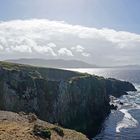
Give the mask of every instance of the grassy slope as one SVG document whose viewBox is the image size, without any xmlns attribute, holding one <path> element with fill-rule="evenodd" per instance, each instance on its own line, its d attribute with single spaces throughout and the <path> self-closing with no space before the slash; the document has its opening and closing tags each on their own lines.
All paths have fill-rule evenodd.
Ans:
<svg viewBox="0 0 140 140">
<path fill-rule="evenodd" d="M 0 61 L 0 67 L 3 67 L 1 68 L 9 70 L 14 71 L 12 70 L 18 71 L 22 71 L 29 72 L 30 75 L 34 77 L 42 77 L 46 79 L 60 80 L 64 80 L 69 79 L 73 77 L 82 76 L 88 75 L 89 74 L 84 74 L 77 72 L 76 72 L 65 70 L 53 68 L 49 68 L 37 67 L 28 65 L 18 64 L 6 62 Z"/>
<path fill-rule="evenodd" d="M 3 140 L 44 140 L 44 138 L 42 138 L 33 134 L 34 125 L 44 126 L 42 127 L 49 129 L 51 133 L 51 137 L 50 140 L 88 140 L 85 135 L 82 134 L 78 132 L 72 130 L 66 129 L 60 127 L 60 129 L 64 132 L 64 136 L 63 137 L 61 136 L 52 129 L 58 126 L 39 120 L 38 119 L 31 123 L 29 122 L 28 117 L 27 115 L 20 115 L 16 113 L 4 111 L 0 111 L 0 139 Z"/>
</svg>

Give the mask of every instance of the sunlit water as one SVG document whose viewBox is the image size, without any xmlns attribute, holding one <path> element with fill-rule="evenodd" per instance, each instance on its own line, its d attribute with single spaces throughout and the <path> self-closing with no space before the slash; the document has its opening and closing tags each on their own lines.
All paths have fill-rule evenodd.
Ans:
<svg viewBox="0 0 140 140">
<path fill-rule="evenodd" d="M 113 103 L 118 105 L 118 110 L 116 111 L 112 111 L 111 113 L 104 123 L 102 129 L 101 133 L 92 140 L 140 140 L 140 69 L 115 69 L 105 68 L 107 69 L 102 68 L 97 69 L 70 69 L 76 71 L 90 73 L 90 74 L 94 74 L 108 78 L 110 77 L 115 78 L 122 80 L 126 80 L 132 82 L 135 86 L 137 88 L 137 92 L 128 92 L 128 95 L 124 95 L 118 99 L 114 99 Z M 120 101 L 124 104 L 122 105 L 119 104 Z"/>
</svg>

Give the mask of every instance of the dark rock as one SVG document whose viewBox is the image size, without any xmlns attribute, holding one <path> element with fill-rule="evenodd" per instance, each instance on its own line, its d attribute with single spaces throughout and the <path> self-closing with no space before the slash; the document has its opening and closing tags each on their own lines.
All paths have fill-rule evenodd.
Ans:
<svg viewBox="0 0 140 140">
<path fill-rule="evenodd" d="M 59 136 L 63 137 L 64 135 L 64 134 L 63 130 L 59 127 L 55 127 L 51 129 L 54 130 Z"/>
<path fill-rule="evenodd" d="M 33 131 L 34 135 L 38 136 L 44 139 L 48 138 L 49 140 L 51 137 L 51 131 L 49 129 L 42 127 L 44 126 L 35 125 Z"/>
<path fill-rule="evenodd" d="M 111 104 L 110 107 L 111 110 L 117 110 L 118 107 L 115 105 Z"/>
<path fill-rule="evenodd" d="M 130 82 L 117 80 L 112 78 L 108 78 L 110 79 L 106 79 L 106 89 L 108 94 L 111 95 L 116 96 L 114 97 L 119 97 L 123 95 L 127 94 L 127 91 L 136 91 L 135 87 Z"/>
<path fill-rule="evenodd" d="M 124 103 L 120 101 L 119 104 L 121 105 L 125 104 Z"/>
</svg>

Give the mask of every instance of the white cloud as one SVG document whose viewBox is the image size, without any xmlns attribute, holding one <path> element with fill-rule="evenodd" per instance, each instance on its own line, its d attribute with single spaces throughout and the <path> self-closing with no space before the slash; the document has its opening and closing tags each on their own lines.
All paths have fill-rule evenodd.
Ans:
<svg viewBox="0 0 140 140">
<path fill-rule="evenodd" d="M 23 53 L 21 52 L 26 53 L 31 53 L 32 52 L 31 48 L 25 45 L 20 45 L 18 46 L 14 45 L 16 46 L 11 46 L 11 48 L 8 48 L 12 50 L 11 51 L 19 52 Z M 10 51 L 11 50 L 9 50 L 9 51 Z"/>
<path fill-rule="evenodd" d="M 51 42 L 49 44 L 48 42 L 48 47 L 55 48 L 56 46 L 57 45 Z"/>
<path fill-rule="evenodd" d="M 91 63 L 102 65 L 107 65 L 135 63 L 139 63 L 140 55 L 139 56 L 140 48 L 140 35 L 138 34 L 122 31 L 118 31 L 111 29 L 105 28 L 101 29 L 84 27 L 79 25 L 71 25 L 67 23 L 63 22 L 56 21 L 52 21 L 45 19 L 33 19 L 29 20 L 16 20 L 5 22 L 0 22 L 0 58 L 6 59 L 10 56 L 12 58 L 19 57 L 26 57 L 30 55 L 30 57 L 62 58 L 66 59 L 71 57 L 69 56 L 73 56 L 73 59 L 79 59 L 87 61 Z"/>
<path fill-rule="evenodd" d="M 83 51 L 82 55 L 86 57 L 89 57 L 91 55 L 88 53 L 84 53 Z"/>
<path fill-rule="evenodd" d="M 76 51 L 78 52 L 82 52 L 86 49 L 82 46 L 80 45 L 75 46 L 77 47 L 72 47 L 71 49 Z"/>
<path fill-rule="evenodd" d="M 81 54 L 81 55 L 85 57 L 89 57 L 90 55 L 91 54 L 86 52 L 84 47 L 80 45 L 78 45 L 76 46 L 71 48 L 71 50 L 75 51 L 76 52 Z"/>
<path fill-rule="evenodd" d="M 58 54 L 64 56 L 62 55 L 73 56 L 72 52 L 66 48 L 62 48 L 58 50 Z"/>
<path fill-rule="evenodd" d="M 32 48 L 38 53 L 41 53 L 54 56 L 58 56 L 57 55 L 51 47 L 41 46 L 37 46 Z"/>
</svg>

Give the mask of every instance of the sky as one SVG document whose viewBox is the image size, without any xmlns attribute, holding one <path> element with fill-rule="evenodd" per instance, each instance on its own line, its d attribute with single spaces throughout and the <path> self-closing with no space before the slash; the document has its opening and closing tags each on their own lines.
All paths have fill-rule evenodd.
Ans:
<svg viewBox="0 0 140 140">
<path fill-rule="evenodd" d="M 140 56 L 139 57 L 140 47 L 140 15 L 139 17 L 140 9 L 140 0 L 0 0 L 0 60 L 6 59 L 23 58 L 34 58 L 55 59 L 59 58 L 64 59 L 74 59 L 83 60 L 90 63 L 100 65 L 116 65 L 139 64 Z"/>
</svg>

